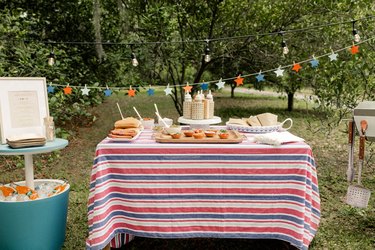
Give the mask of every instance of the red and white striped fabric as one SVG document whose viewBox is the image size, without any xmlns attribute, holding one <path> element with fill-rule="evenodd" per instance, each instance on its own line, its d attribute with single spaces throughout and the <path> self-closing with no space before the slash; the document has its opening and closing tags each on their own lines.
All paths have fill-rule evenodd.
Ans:
<svg viewBox="0 0 375 250">
<path fill-rule="evenodd" d="M 289 242 L 300 249 L 307 249 L 316 232 L 320 219 L 320 202 L 316 169 L 311 148 L 303 142 L 274 146 L 258 144 L 251 142 L 252 135 L 246 134 L 250 139 L 238 144 L 173 144 L 157 143 L 153 140 L 151 131 L 144 131 L 137 140 L 130 142 L 116 142 L 106 139 L 97 145 L 96 156 L 92 170 L 88 208 L 89 236 L 87 240 L 87 249 L 103 249 L 112 239 L 112 246 L 117 247 L 131 240 L 133 236 L 168 238 L 206 237 L 264 239 L 279 239 Z M 124 234 L 123 238 L 115 237 Z"/>
</svg>

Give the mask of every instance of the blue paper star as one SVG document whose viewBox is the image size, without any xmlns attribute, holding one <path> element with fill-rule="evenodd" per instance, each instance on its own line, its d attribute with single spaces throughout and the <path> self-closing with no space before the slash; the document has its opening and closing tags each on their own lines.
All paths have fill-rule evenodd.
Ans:
<svg viewBox="0 0 375 250">
<path fill-rule="evenodd" d="M 259 73 L 256 77 L 256 78 L 258 82 L 265 81 L 264 76 L 262 73 Z"/>
<path fill-rule="evenodd" d="M 208 83 L 202 83 L 201 86 L 202 91 L 203 90 L 207 90 L 209 86 Z"/>
<path fill-rule="evenodd" d="M 51 85 L 49 85 L 47 89 L 48 93 L 54 93 L 54 87 Z"/>
<path fill-rule="evenodd" d="M 318 67 L 319 63 L 319 61 L 318 60 L 314 58 L 314 59 L 310 61 L 311 67 L 315 68 Z"/>
<path fill-rule="evenodd" d="M 147 90 L 148 96 L 153 96 L 155 92 L 154 89 L 150 88 Z"/>
<path fill-rule="evenodd" d="M 104 92 L 105 96 L 107 97 L 111 95 L 112 93 L 113 92 L 109 89 L 106 89 Z"/>
</svg>

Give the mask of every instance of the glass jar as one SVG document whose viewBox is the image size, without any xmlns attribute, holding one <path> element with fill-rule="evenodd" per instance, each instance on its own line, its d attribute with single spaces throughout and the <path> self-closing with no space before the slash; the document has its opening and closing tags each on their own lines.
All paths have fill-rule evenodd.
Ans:
<svg viewBox="0 0 375 250">
<path fill-rule="evenodd" d="M 55 127 L 53 119 L 54 118 L 49 116 L 45 118 L 44 119 L 45 127 L 46 137 L 46 141 L 53 141 L 55 138 Z"/>
</svg>

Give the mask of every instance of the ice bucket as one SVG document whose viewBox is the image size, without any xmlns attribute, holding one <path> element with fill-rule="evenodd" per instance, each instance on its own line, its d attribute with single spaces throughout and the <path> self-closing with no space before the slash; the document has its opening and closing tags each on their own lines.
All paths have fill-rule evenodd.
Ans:
<svg viewBox="0 0 375 250">
<path fill-rule="evenodd" d="M 375 141 L 375 101 L 365 101 L 358 104 L 358 105 L 353 111 L 354 120 L 358 131 L 362 131 L 361 130 L 360 124 L 361 120 L 366 120 L 368 125 L 368 127 L 365 135 L 367 140 L 371 141 Z"/>
<path fill-rule="evenodd" d="M 0 249 L 13 250 L 54 250 L 61 249 L 65 239 L 68 203 L 69 184 L 63 192 L 47 198 L 38 199 L 30 201 L 14 202 L 5 201 L 0 203 Z M 63 184 L 63 181 L 57 180 L 41 179 L 35 181 L 35 185 L 41 182 L 51 182 Z M 19 182 L 16 184 L 24 185 L 24 182 Z"/>
</svg>

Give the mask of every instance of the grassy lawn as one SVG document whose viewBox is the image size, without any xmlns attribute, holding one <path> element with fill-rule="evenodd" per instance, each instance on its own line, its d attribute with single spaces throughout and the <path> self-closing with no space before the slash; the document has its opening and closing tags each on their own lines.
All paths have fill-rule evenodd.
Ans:
<svg viewBox="0 0 375 250">
<path fill-rule="evenodd" d="M 294 112 L 286 112 L 286 100 L 273 97 L 241 95 L 237 93 L 236 98 L 231 100 L 226 93 L 217 95 L 215 101 L 215 114 L 221 117 L 224 122 L 230 117 L 246 117 L 264 112 L 271 112 L 279 115 L 279 122 L 289 117 L 293 119 L 294 125 L 290 131 L 298 136 L 303 137 L 313 150 L 318 169 L 318 178 L 321 197 L 322 218 L 319 230 L 311 245 L 311 249 L 375 249 L 375 214 L 374 195 L 372 195 L 369 207 L 365 209 L 354 209 L 347 205 L 343 201 L 348 185 L 346 181 L 347 153 L 347 137 L 345 131 L 346 127 L 345 123 L 330 129 L 320 122 L 320 116 L 311 109 L 312 104 L 308 104 L 302 101 L 296 101 Z M 150 97 L 143 93 L 134 98 L 129 98 L 123 94 L 110 97 L 101 105 L 95 108 L 98 119 L 91 127 L 81 128 L 76 136 L 70 139 L 69 146 L 65 149 L 55 153 L 35 156 L 35 178 L 67 179 L 71 185 L 66 239 L 64 249 L 84 249 L 87 235 L 87 202 L 90 173 L 96 145 L 104 138 L 116 120 L 121 119 L 115 103 L 119 103 L 125 116 L 136 116 L 132 108 L 134 105 L 144 117 L 154 117 L 154 103 L 157 103 L 159 110 L 163 117 L 170 117 L 176 121 L 178 116 L 171 99 L 162 92 Z M 247 240 L 222 240 L 206 239 L 172 240 L 150 239 L 137 238 L 134 242 L 129 245 L 128 249 L 283 249 L 277 247 L 271 242 L 258 242 Z M 16 157 L 6 157 L 0 156 L 0 182 L 6 183 L 24 179 L 22 164 L 17 164 Z M 375 191 L 375 162 L 368 157 L 374 153 L 374 146 L 367 142 L 367 161 L 364 168 L 363 183 L 369 190 Z M 264 247 L 269 244 L 269 248 Z"/>
</svg>

